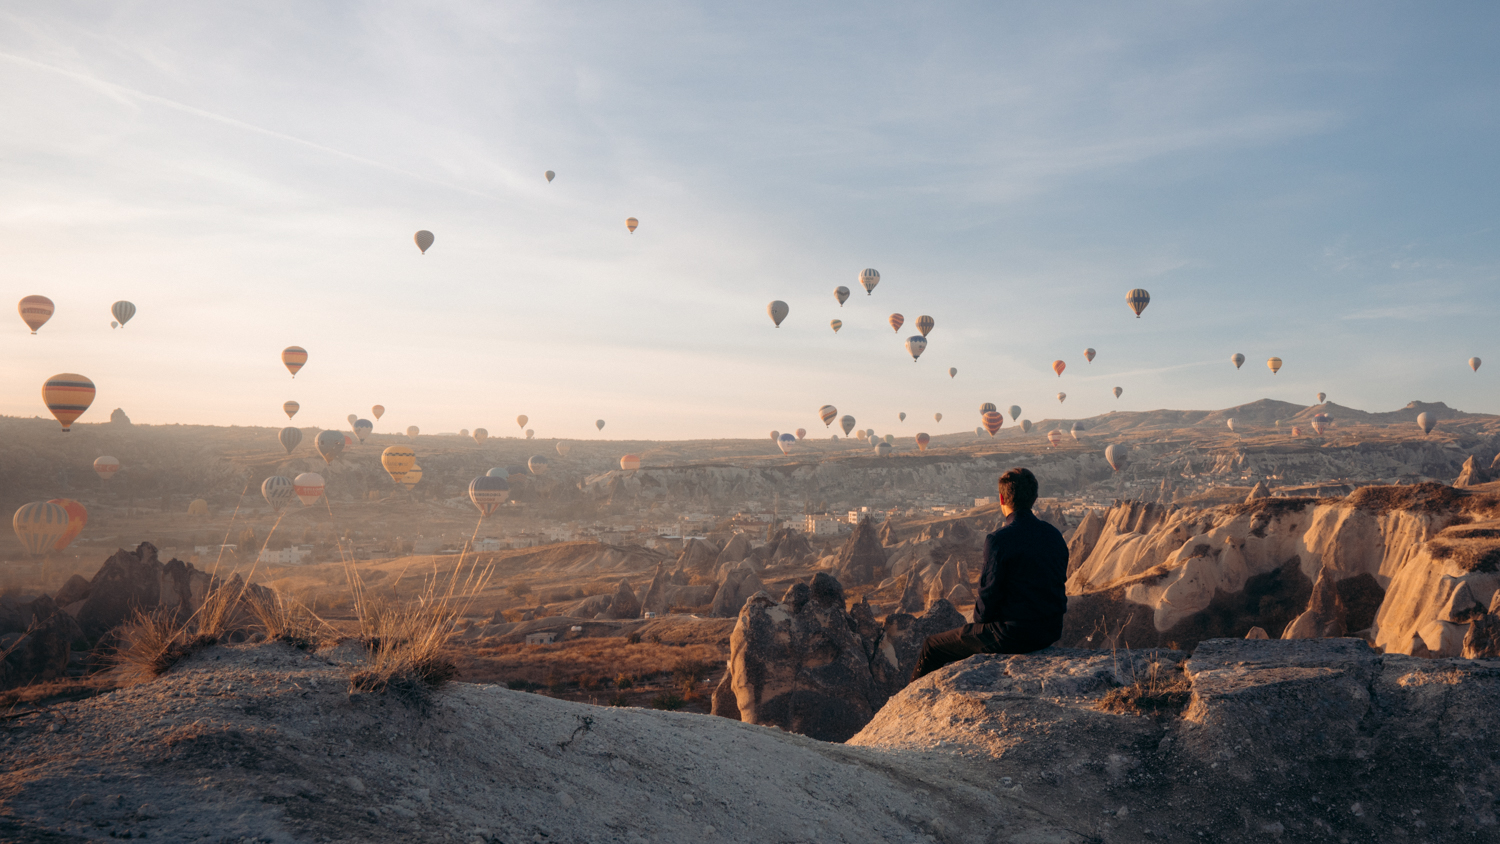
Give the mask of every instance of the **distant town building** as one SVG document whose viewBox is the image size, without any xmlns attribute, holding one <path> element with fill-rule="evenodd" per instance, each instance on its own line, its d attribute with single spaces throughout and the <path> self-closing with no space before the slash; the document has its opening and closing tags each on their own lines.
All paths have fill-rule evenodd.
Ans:
<svg viewBox="0 0 1500 844">
<path fill-rule="evenodd" d="M 808 535 L 814 537 L 834 536 L 841 532 L 840 522 L 836 517 L 824 514 L 805 516 L 804 525 L 804 532 Z"/>
<path fill-rule="evenodd" d="M 992 504 L 994 502 L 992 497 L 979 497 L 974 499 L 974 507 L 980 507 Z"/>
<path fill-rule="evenodd" d="M 263 548 L 258 555 L 258 561 L 262 563 L 282 565 L 299 565 L 311 559 L 313 555 L 313 545 L 297 545 L 275 550 Z"/>
<path fill-rule="evenodd" d="M 417 554 L 433 554 L 437 553 L 441 546 L 441 538 L 428 538 L 419 536 L 412 542 L 412 553 Z"/>
<path fill-rule="evenodd" d="M 492 552 L 501 550 L 502 544 L 498 538 L 488 537 L 484 537 L 477 540 L 474 544 L 474 550 L 480 552 Z"/>
</svg>

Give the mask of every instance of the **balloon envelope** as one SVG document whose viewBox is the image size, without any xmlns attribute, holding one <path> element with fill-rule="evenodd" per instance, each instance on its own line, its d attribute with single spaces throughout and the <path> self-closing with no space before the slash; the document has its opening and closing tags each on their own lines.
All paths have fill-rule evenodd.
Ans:
<svg viewBox="0 0 1500 844">
<path fill-rule="evenodd" d="M 1066 368 L 1065 362 L 1061 360 L 1054 360 L 1052 364 L 1052 369 L 1059 377 Z"/>
<path fill-rule="evenodd" d="M 1317 395 L 1317 399 L 1319 404 L 1325 403 L 1326 397 L 1326 393 L 1320 392 Z"/>
<path fill-rule="evenodd" d="M 544 174 L 546 181 L 550 183 L 555 177 L 555 172 L 550 170 L 546 170 Z"/>
<path fill-rule="evenodd" d="M 324 494 L 325 484 L 323 477 L 316 473 L 307 472 L 299 474 L 294 480 L 294 493 L 304 506 L 311 506 Z"/>
<path fill-rule="evenodd" d="M 315 439 L 315 447 L 326 463 L 330 463 L 341 454 L 346 445 L 346 438 L 341 432 L 326 430 L 319 433 Z"/>
<path fill-rule="evenodd" d="M 1480 366 L 1482 362 L 1480 358 L 1476 357 L 1471 357 L 1468 362 L 1468 363 L 1472 370 L 1477 372 L 1477 370 Z"/>
<path fill-rule="evenodd" d="M 837 409 L 831 405 L 823 405 L 818 412 L 819 418 L 824 422 L 825 427 L 830 426 L 838 414 Z"/>
<path fill-rule="evenodd" d="M 32 556 L 38 556 L 53 550 L 59 541 L 67 532 L 69 517 L 65 507 L 49 502 L 33 502 L 21 506 L 13 516 L 13 528 L 26 553 Z"/>
<path fill-rule="evenodd" d="M 1328 425 L 1331 420 L 1327 414 L 1316 414 L 1312 419 L 1312 426 L 1315 432 L 1320 435 L 1323 434 Z"/>
<path fill-rule="evenodd" d="M 400 483 L 405 489 L 410 490 L 421 481 L 423 474 L 423 469 L 418 465 L 414 464 L 402 477 Z"/>
<path fill-rule="evenodd" d="M 789 309 L 786 303 L 780 300 L 773 300 L 767 307 L 768 314 L 777 328 L 788 314 Z"/>
<path fill-rule="evenodd" d="M 596 430 L 602 430 L 605 425 L 605 420 L 600 419 L 595 422 Z"/>
<path fill-rule="evenodd" d="M 904 412 L 899 412 L 898 417 L 899 421 L 905 421 L 907 414 Z"/>
<path fill-rule="evenodd" d="M 830 321 L 830 325 L 834 333 L 838 333 L 842 326 L 842 321 L 838 319 L 834 319 Z"/>
<path fill-rule="evenodd" d="M 848 298 L 849 298 L 850 292 L 849 288 L 844 286 L 838 286 L 835 290 L 835 297 L 841 307 Z"/>
<path fill-rule="evenodd" d="M 843 431 L 846 436 L 852 431 L 856 423 L 855 418 L 851 415 L 845 415 L 840 420 L 840 424 Z"/>
<path fill-rule="evenodd" d="M 641 464 L 641 459 L 639 455 L 631 454 L 627 454 L 621 457 L 620 462 L 621 469 L 627 471 L 633 471 L 639 469 Z"/>
<path fill-rule="evenodd" d="M 365 419 L 357 419 L 353 424 L 353 431 L 361 443 L 373 432 L 373 423 Z"/>
<path fill-rule="evenodd" d="M 371 409 L 372 414 L 377 421 L 382 417 L 385 411 L 384 406 L 376 404 Z"/>
<path fill-rule="evenodd" d="M 992 438 L 1000 430 L 1003 425 L 1003 415 L 993 409 L 984 413 L 981 419 L 982 425 Z"/>
<path fill-rule="evenodd" d="M 894 447 L 889 443 L 883 441 L 876 444 L 875 449 L 877 456 L 882 457 L 888 457 Z"/>
<path fill-rule="evenodd" d="M 416 463 L 415 451 L 410 447 L 405 445 L 392 445 L 383 450 L 381 457 L 381 464 L 395 483 L 400 483 L 403 477 Z"/>
<path fill-rule="evenodd" d="M 1057 393 L 1057 397 L 1060 403 L 1064 402 L 1066 398 L 1066 393 L 1062 392 Z"/>
<path fill-rule="evenodd" d="M 794 432 L 796 437 L 799 441 L 805 438 L 807 434 L 807 430 L 804 428 L 799 428 Z"/>
<path fill-rule="evenodd" d="M 549 461 L 545 456 L 535 455 L 528 460 L 527 467 L 531 474 L 539 476 L 546 474 L 549 469 Z"/>
<path fill-rule="evenodd" d="M 918 433 L 915 438 L 915 441 L 920 451 L 926 452 L 925 451 L 930 443 L 930 435 L 924 432 L 925 433 Z"/>
<path fill-rule="evenodd" d="M 1086 359 L 1086 362 L 1091 363 L 1095 357 L 1096 353 L 1095 349 L 1091 348 L 1086 348 L 1084 351 L 1084 355 Z"/>
<path fill-rule="evenodd" d="M 919 332 L 922 336 L 926 337 L 935 326 L 935 320 L 930 316 L 926 315 L 922 315 L 917 318 L 916 325 Z"/>
<path fill-rule="evenodd" d="M 777 443 L 783 454 L 788 454 L 796 442 L 796 435 L 789 433 L 779 435 Z"/>
<path fill-rule="evenodd" d="M 1434 415 L 1428 412 L 1419 413 L 1416 422 L 1425 435 L 1431 432 L 1434 428 L 1438 420 Z"/>
<path fill-rule="evenodd" d="M 469 496 L 483 518 L 489 516 L 505 501 L 509 494 L 509 488 L 508 481 L 504 478 L 485 475 L 473 479 L 469 487 Z"/>
<path fill-rule="evenodd" d="M 899 332 L 900 328 L 904 323 L 905 319 L 903 315 L 899 313 L 894 313 L 889 316 L 888 322 L 892 327 L 894 332 Z"/>
<path fill-rule="evenodd" d="M 293 418 L 300 408 L 300 404 L 295 401 L 288 401 L 283 404 L 283 409 L 289 419 Z"/>
<path fill-rule="evenodd" d="M 131 302 L 122 300 L 114 303 L 111 308 L 111 311 L 115 321 L 122 327 L 132 318 L 136 311 L 136 307 Z"/>
<path fill-rule="evenodd" d="M 1032 427 L 1032 422 L 1028 419 L 1024 419 L 1019 422 L 1023 432 L 1028 434 Z"/>
<path fill-rule="evenodd" d="M 63 551 L 80 535 L 87 522 L 88 516 L 86 508 L 79 502 L 69 499 L 51 499 L 48 503 L 62 507 L 68 515 L 66 528 L 51 550 L 59 552 Z"/>
<path fill-rule="evenodd" d="M 94 461 L 93 466 L 94 469 L 101 479 L 106 481 L 110 479 L 119 471 L 121 464 L 117 459 L 111 456 L 101 456 Z"/>
<path fill-rule="evenodd" d="M 509 474 L 509 470 L 504 467 L 496 467 L 489 469 L 486 473 L 486 475 L 492 477 L 508 478 Z"/>
<path fill-rule="evenodd" d="M 419 426 L 413 425 L 406 428 L 406 435 L 410 438 L 416 438 L 420 432 Z"/>
<path fill-rule="evenodd" d="M 1019 417 L 1022 411 L 1021 407 L 1017 405 L 1013 405 L 1008 408 L 1010 416 L 1013 422 Z"/>
<path fill-rule="evenodd" d="M 915 363 L 927 346 L 927 340 L 922 335 L 913 335 L 906 340 L 905 344 L 907 350 L 912 357 Z"/>
<path fill-rule="evenodd" d="M 1106 446 L 1105 453 L 1105 458 L 1114 471 L 1120 471 L 1126 464 L 1128 460 L 1128 446 L 1122 443 L 1117 443 Z"/>
<path fill-rule="evenodd" d="M 1122 387 L 1117 386 L 1113 388 L 1113 395 L 1118 399 L 1122 395 L 1123 391 Z"/>
<path fill-rule="evenodd" d="M 278 435 L 278 440 L 289 455 L 299 445 L 303 438 L 302 431 L 298 428 L 289 426 L 282 429 Z"/>
<path fill-rule="evenodd" d="M 38 329 L 48 321 L 55 311 L 55 305 L 48 297 L 37 295 L 30 295 L 21 299 L 18 305 L 18 310 L 23 321 L 31 330 L 31 334 L 36 334 Z"/>
<path fill-rule="evenodd" d="M 1235 419 L 1230 417 L 1226 422 L 1228 428 L 1232 433 L 1235 429 Z"/>
<path fill-rule="evenodd" d="M 284 349 L 281 354 L 281 360 L 285 366 L 294 377 L 305 364 L 308 358 L 308 352 L 300 346 L 291 346 Z"/>
<path fill-rule="evenodd" d="M 860 272 L 859 278 L 859 282 L 867 292 L 867 295 L 871 294 L 880 281 L 880 274 L 877 270 L 868 268 Z"/>
<path fill-rule="evenodd" d="M 418 230 L 414 236 L 414 241 L 423 255 L 433 244 L 435 240 L 435 236 L 430 231 L 424 230 Z"/>
<path fill-rule="evenodd" d="M 478 443 L 483 444 L 488 438 L 488 433 L 486 428 L 475 428 L 471 437 Z"/>
<path fill-rule="evenodd" d="M 62 373 L 51 377 L 44 384 L 42 390 L 43 402 L 61 425 L 64 432 L 69 432 L 72 423 L 88 409 L 95 397 L 95 387 L 92 381 L 86 377 L 75 373 Z"/>
<path fill-rule="evenodd" d="M 951 378 L 956 377 L 957 370 L 956 367 L 950 367 L 949 372 Z"/>
<path fill-rule="evenodd" d="M 1231 362 L 1235 365 L 1236 369 L 1239 369 L 1245 361 L 1245 355 L 1238 353 L 1236 353 L 1231 356 Z"/>
<path fill-rule="evenodd" d="M 935 422 L 941 422 L 941 420 L 943 415 L 940 411 L 934 414 Z"/>
<path fill-rule="evenodd" d="M 632 233 L 636 230 L 639 222 L 637 218 L 629 217 L 626 221 L 627 230 Z"/>
<path fill-rule="evenodd" d="M 998 410 L 995 404 L 991 402 L 985 402 L 980 405 L 979 410 L 981 415 L 988 412 Z"/>
<path fill-rule="evenodd" d="M 1272 357 L 1267 360 L 1267 365 L 1273 374 L 1277 373 L 1282 366 L 1282 360 L 1278 357 Z"/>
<path fill-rule="evenodd" d="M 521 414 L 516 419 L 518 427 L 524 429 L 529 419 L 528 415 Z"/>
<path fill-rule="evenodd" d="M 1061 443 L 1065 434 L 1059 429 L 1055 429 L 1048 433 L 1047 437 L 1050 444 L 1054 447 Z"/>
<path fill-rule="evenodd" d="M 279 510 L 292 503 L 297 498 L 295 485 L 292 479 L 282 476 L 272 476 L 265 479 L 262 484 L 261 491 L 264 498 L 273 509 Z"/>
<path fill-rule="evenodd" d="M 1143 289 L 1138 288 L 1130 290 L 1127 294 L 1127 304 L 1139 319 L 1139 317 L 1150 301 L 1150 296 L 1149 292 Z"/>
<path fill-rule="evenodd" d="M 525 429 L 525 438 L 528 440 L 533 439 L 535 433 L 533 429 Z"/>
<path fill-rule="evenodd" d="M 565 442 L 558 442 L 555 447 L 555 449 L 560 456 L 566 457 L 571 448 L 570 444 Z"/>
</svg>

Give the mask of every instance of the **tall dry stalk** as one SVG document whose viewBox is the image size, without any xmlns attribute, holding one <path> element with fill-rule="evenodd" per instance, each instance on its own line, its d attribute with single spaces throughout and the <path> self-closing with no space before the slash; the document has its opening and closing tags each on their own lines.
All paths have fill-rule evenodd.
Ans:
<svg viewBox="0 0 1500 844">
<path fill-rule="evenodd" d="M 320 641 L 333 638 L 336 631 L 302 602 L 267 589 L 264 593 L 252 591 L 246 597 L 245 606 L 264 630 L 268 639 L 281 641 L 303 649 L 313 648 Z"/>
</svg>

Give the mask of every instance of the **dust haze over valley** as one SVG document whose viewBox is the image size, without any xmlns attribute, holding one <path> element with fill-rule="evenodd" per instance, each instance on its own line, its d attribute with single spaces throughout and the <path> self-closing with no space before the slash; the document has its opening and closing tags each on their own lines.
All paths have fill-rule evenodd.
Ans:
<svg viewBox="0 0 1500 844">
<path fill-rule="evenodd" d="M 420 7 L 0 6 L 1 283 L 19 309 L 0 329 L 0 511 L 14 515 L 0 542 L 0 840 L 566 842 L 1482 842 L 1500 835 L 1500 403 L 1493 388 L 1500 83 L 1496 10 L 1255 4 L 1008 7 L 555 6 L 454 1 Z M 1031 469 L 1068 605 L 1057 642 L 1025 655 L 981 653 L 913 680 L 927 638 L 974 622 L 990 534 L 1005 522 L 996 479 L 1013 466 Z"/>
</svg>

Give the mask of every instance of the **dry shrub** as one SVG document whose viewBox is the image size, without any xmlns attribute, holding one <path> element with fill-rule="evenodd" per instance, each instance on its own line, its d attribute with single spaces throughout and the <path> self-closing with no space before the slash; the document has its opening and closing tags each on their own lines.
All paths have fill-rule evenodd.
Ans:
<svg viewBox="0 0 1500 844">
<path fill-rule="evenodd" d="M 264 630 L 268 639 L 281 641 L 303 650 L 313 649 L 320 641 L 331 639 L 334 632 L 331 627 L 311 610 L 299 601 L 268 590 L 264 593 L 252 591 L 247 598 L 246 603 L 251 614 Z"/>
<path fill-rule="evenodd" d="M 686 702 L 684 698 L 674 693 L 669 692 L 660 694 L 653 698 L 650 703 L 651 708 L 661 710 L 674 711 L 682 708 Z"/>
<path fill-rule="evenodd" d="M 228 635 L 244 605 L 246 582 L 236 579 L 228 582 L 215 581 L 196 612 L 185 619 L 180 618 L 180 614 L 165 608 L 137 612 L 127 625 L 113 656 L 113 662 L 122 669 L 126 678 L 143 681 L 162 675 L 182 659 L 201 649 L 220 643 Z"/>
<path fill-rule="evenodd" d="M 1183 672 L 1181 663 L 1164 665 L 1161 661 L 1153 661 L 1143 675 L 1137 677 L 1129 684 L 1110 690 L 1094 706 L 1096 710 L 1121 714 L 1147 715 L 1176 714 L 1186 706 L 1192 694 L 1191 683 Z"/>
</svg>

